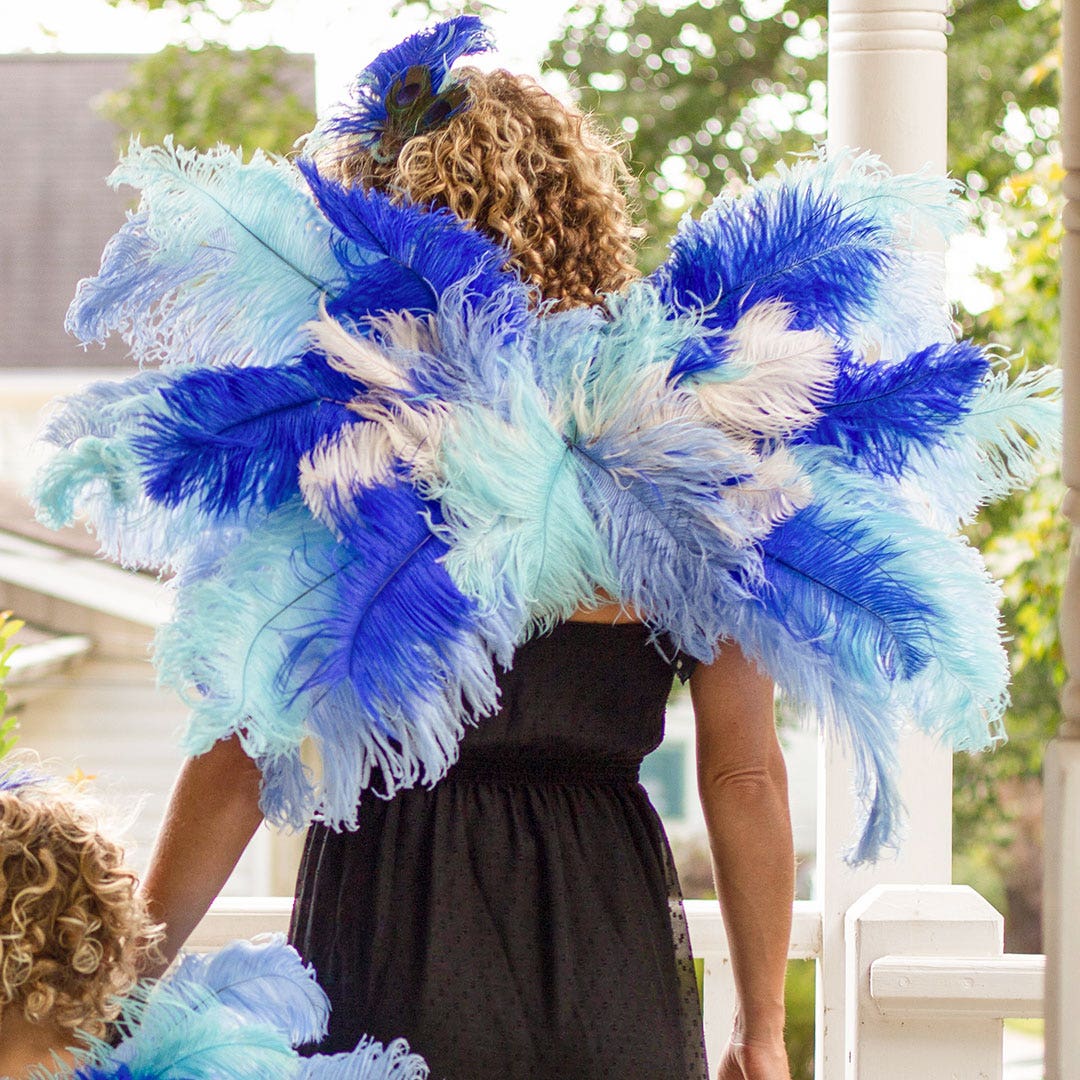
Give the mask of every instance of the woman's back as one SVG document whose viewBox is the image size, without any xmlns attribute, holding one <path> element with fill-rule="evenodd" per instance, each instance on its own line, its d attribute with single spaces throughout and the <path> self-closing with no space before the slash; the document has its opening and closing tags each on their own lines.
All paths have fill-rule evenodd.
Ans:
<svg viewBox="0 0 1080 1080">
<path fill-rule="evenodd" d="M 456 1080 L 628 1077 L 647 1080 L 705 1076 L 699 1005 L 677 881 L 659 820 L 637 780 L 639 762 L 662 739 L 664 707 L 678 660 L 665 660 L 641 624 L 565 623 L 519 648 L 512 668 L 500 676 L 500 710 L 467 733 L 459 761 L 435 788 L 405 790 L 388 801 L 369 797 L 361 804 L 359 828 L 349 834 L 313 827 L 302 864 L 292 938 L 333 1000 L 331 1031 L 323 1050 L 351 1048 L 361 1031 L 377 1038 L 403 1034 L 430 1063 L 434 1077 Z"/>
</svg>

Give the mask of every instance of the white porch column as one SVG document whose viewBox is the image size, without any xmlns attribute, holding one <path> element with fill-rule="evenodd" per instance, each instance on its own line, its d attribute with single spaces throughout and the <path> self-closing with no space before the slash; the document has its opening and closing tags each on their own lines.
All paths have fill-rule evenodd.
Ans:
<svg viewBox="0 0 1080 1080">
<path fill-rule="evenodd" d="M 850 963 L 848 992 L 860 1005 L 849 1013 L 848 1070 L 862 1080 L 929 1080 L 933 1078 L 1000 1080 L 1002 1073 L 1002 1019 L 979 1012 L 942 1014 L 933 1002 L 920 1001 L 907 1010 L 893 1008 L 886 1016 L 872 996 L 872 965 L 883 957 L 947 957 L 992 960 L 1003 955 L 1003 917 L 982 897 L 967 886 L 932 886 L 877 886 L 853 904 L 846 919 L 846 937 Z"/>
<path fill-rule="evenodd" d="M 1060 612 L 1061 634 L 1068 676 L 1062 695 L 1063 720 L 1057 736 L 1048 746 L 1045 760 L 1044 947 L 1047 955 L 1046 1010 L 1046 1080 L 1069 1080 L 1080 1075 L 1080 859 L 1080 70 L 1080 1 L 1063 0 L 1063 55 L 1062 146 L 1066 174 L 1061 296 L 1062 326 L 1062 364 L 1065 388 L 1063 475 L 1068 488 L 1063 509 L 1073 529 L 1068 575 Z"/>
<path fill-rule="evenodd" d="M 895 171 L 914 171 L 926 165 L 944 173 L 946 165 L 946 0 L 829 0 L 829 148 L 857 147 L 875 152 Z M 839 851 L 853 836 L 849 766 L 835 746 L 820 751 L 818 859 L 817 889 L 823 912 L 823 948 L 818 968 L 816 1076 L 821 1080 L 854 1080 L 855 1076 L 845 1040 L 845 1015 L 853 989 L 845 985 L 847 954 L 844 929 L 847 910 L 872 886 L 883 883 L 940 884 L 951 882 L 951 754 L 915 733 L 901 746 L 901 791 L 908 813 L 905 845 L 899 858 L 853 872 L 839 860 Z"/>
</svg>

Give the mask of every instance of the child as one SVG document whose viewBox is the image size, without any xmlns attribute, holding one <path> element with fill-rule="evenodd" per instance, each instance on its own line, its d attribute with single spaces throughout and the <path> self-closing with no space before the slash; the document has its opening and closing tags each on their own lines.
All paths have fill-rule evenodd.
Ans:
<svg viewBox="0 0 1080 1080">
<path fill-rule="evenodd" d="M 0 768 L 0 1080 L 154 1080 L 221 1080 L 318 1080 L 320 1075 L 338 1080 L 425 1080 L 427 1065 L 400 1039 L 385 1047 L 365 1038 L 351 1053 L 300 1060 L 293 1045 L 316 1040 L 325 1032 L 329 1006 L 311 971 L 281 939 L 233 943 L 212 957 L 187 956 L 172 975 L 157 985 L 135 985 L 141 964 L 155 961 L 162 929 L 151 922 L 121 847 L 101 833 L 86 795 L 21 763 Z M 115 1046 L 104 1040 L 112 1024 Z"/>
<path fill-rule="evenodd" d="M 134 988 L 141 962 L 154 954 L 160 935 L 136 890 L 136 874 L 125 864 L 122 848 L 100 832 L 86 798 L 76 790 L 24 766 L 0 770 L 0 1076 L 23 1080 L 35 1065 L 71 1064 L 75 1059 L 72 1048 L 84 1043 L 83 1036 L 100 1037 L 119 1012 L 119 997 Z"/>
</svg>

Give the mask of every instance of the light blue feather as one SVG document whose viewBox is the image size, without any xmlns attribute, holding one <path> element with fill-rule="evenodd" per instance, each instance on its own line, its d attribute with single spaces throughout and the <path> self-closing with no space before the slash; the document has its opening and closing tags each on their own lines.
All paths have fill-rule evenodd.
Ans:
<svg viewBox="0 0 1080 1080">
<path fill-rule="evenodd" d="M 65 527 L 82 516 L 95 533 L 101 553 L 126 567 L 181 571 L 196 551 L 207 551 L 209 545 L 221 549 L 244 528 L 242 516 L 230 515 L 214 520 L 197 508 L 185 504 L 175 508 L 165 507 L 147 497 L 143 488 L 142 464 L 126 437 L 102 438 L 90 435 L 79 439 L 68 449 L 57 452 L 38 472 L 30 493 L 39 520 L 53 528 Z"/>
<path fill-rule="evenodd" d="M 428 1080 L 429 1070 L 422 1056 L 410 1052 L 408 1044 L 404 1039 L 398 1039 L 385 1046 L 366 1037 L 361 1039 L 354 1051 L 332 1055 L 315 1055 L 305 1061 L 296 1080 Z"/>
<path fill-rule="evenodd" d="M 450 546 L 444 564 L 460 590 L 486 612 L 506 604 L 526 611 L 536 628 L 552 626 L 592 599 L 598 587 L 613 593 L 618 582 L 593 518 L 581 497 L 578 463 L 549 413 L 547 404 L 527 371 L 509 370 L 503 399 L 491 407 L 459 405 L 438 450 L 439 476 L 423 493 L 441 504 L 445 521 L 438 531 Z"/>
<path fill-rule="evenodd" d="M 152 989 L 142 989 L 125 999 L 118 1027 L 122 1037 L 117 1047 L 90 1039 L 91 1061 L 76 1072 L 76 1080 L 292 1080 L 298 1068 L 296 1055 L 281 1029 L 251 1022 L 224 1005 L 211 993 L 198 1002 L 187 1001 L 164 983 Z"/>
<path fill-rule="evenodd" d="M 971 520 L 981 507 L 1031 483 L 1044 463 L 1058 454 L 1062 439 L 1061 372 L 1053 367 L 1030 370 L 1013 379 L 1003 366 L 986 379 L 971 401 L 966 417 L 933 449 L 913 451 L 909 470 L 917 492 L 912 505 L 932 522 L 949 531 Z"/>
<path fill-rule="evenodd" d="M 68 315 L 68 329 L 83 341 L 103 341 L 109 333 L 120 333 L 140 363 L 187 364 L 276 364 L 305 350 L 303 324 L 317 315 L 320 295 L 335 292 L 342 278 L 331 248 L 333 232 L 315 206 L 294 166 L 256 154 L 246 165 L 235 151 L 221 146 L 205 155 L 175 147 L 168 139 L 163 146 L 143 148 L 136 142 L 109 179 L 114 186 L 128 184 L 142 190 L 141 208 L 106 249 L 98 276 L 82 281 Z"/>
<path fill-rule="evenodd" d="M 248 1022 L 272 1028 L 286 1035 L 293 1046 L 317 1041 L 325 1034 L 330 1008 L 328 999 L 315 980 L 314 968 L 304 963 L 295 950 L 285 942 L 284 934 L 253 942 L 237 940 L 210 954 L 187 954 L 169 976 L 169 990 L 196 1008 L 206 1001 L 208 994 Z"/>
<path fill-rule="evenodd" d="M 69 448 L 82 436 L 111 437 L 120 429 L 131 430 L 131 425 L 126 422 L 130 414 L 141 414 L 158 389 L 169 384 L 171 380 L 168 373 L 147 370 L 125 378 L 109 379 L 90 384 L 74 394 L 58 399 L 52 403 L 37 439 L 61 448 Z"/>
</svg>

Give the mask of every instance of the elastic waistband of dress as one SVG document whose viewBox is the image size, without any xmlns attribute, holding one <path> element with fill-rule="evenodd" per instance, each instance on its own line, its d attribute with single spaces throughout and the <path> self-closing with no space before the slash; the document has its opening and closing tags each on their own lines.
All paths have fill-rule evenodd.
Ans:
<svg viewBox="0 0 1080 1080">
<path fill-rule="evenodd" d="M 470 754 L 463 757 L 449 770 L 444 779 L 470 782 L 570 784 L 579 783 L 599 783 L 633 785 L 639 781 L 639 766 L 565 758 L 510 758 L 504 755 L 492 756 Z"/>
</svg>

